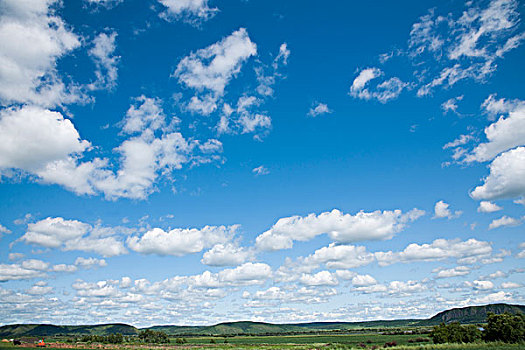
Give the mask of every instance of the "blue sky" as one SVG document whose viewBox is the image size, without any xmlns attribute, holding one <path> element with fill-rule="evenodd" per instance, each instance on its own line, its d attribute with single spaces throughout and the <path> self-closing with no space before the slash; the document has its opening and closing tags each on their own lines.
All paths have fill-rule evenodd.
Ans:
<svg viewBox="0 0 525 350">
<path fill-rule="evenodd" d="M 388 2 L 292 1 L 133 0 L 35 1 L 1 0 L 0 7 L 0 314 L 3 323 L 48 322 L 63 324 L 123 322 L 139 326 L 158 324 L 211 324 L 223 321 L 250 320 L 273 322 L 350 321 L 430 316 L 447 308 L 501 302 L 524 303 L 525 135 L 523 3 L 513 0 Z"/>
</svg>

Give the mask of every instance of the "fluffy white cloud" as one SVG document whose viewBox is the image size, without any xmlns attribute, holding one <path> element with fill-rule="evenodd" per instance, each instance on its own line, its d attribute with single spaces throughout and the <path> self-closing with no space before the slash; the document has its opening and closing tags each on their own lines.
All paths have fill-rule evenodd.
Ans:
<svg viewBox="0 0 525 350">
<path fill-rule="evenodd" d="M 92 229 L 91 225 L 75 220 L 66 220 L 60 217 L 53 218 L 49 217 L 34 223 L 28 224 L 28 231 L 19 239 L 27 243 L 52 248 L 60 248 L 65 251 L 78 250 L 97 253 L 106 256 L 112 256 L 124 254 L 127 252 L 122 242 L 113 236 L 105 237 L 99 237 L 96 235 L 88 234 Z"/>
<path fill-rule="evenodd" d="M 437 272 L 436 278 L 448 278 L 461 276 L 468 275 L 471 271 L 470 267 L 464 266 L 456 266 L 456 267 L 448 269 L 439 268 L 433 271 L 433 272 Z"/>
<path fill-rule="evenodd" d="M 507 118 L 502 116 L 495 122 L 489 125 L 485 130 L 485 134 L 488 142 L 479 144 L 472 152 L 465 157 L 465 161 L 470 162 L 476 161 L 481 162 L 491 160 L 499 154 L 515 147 L 525 145 L 525 105 L 523 105 L 518 108 L 510 112 Z"/>
<path fill-rule="evenodd" d="M 95 73 L 97 80 L 88 86 L 92 89 L 99 89 L 101 88 L 110 89 L 116 86 L 118 75 L 117 65 L 119 61 L 119 57 L 114 54 L 116 47 L 115 41 L 117 36 L 117 32 L 112 32 L 108 34 L 100 33 L 93 41 L 93 47 L 89 50 L 89 54 L 94 61 L 97 67 Z"/>
<path fill-rule="evenodd" d="M 490 213 L 499 211 L 503 209 L 503 208 L 492 202 L 488 201 L 481 201 L 477 210 L 479 212 L 486 213 Z"/>
<path fill-rule="evenodd" d="M 452 212 L 449 208 L 449 204 L 441 200 L 442 201 L 438 201 L 435 205 L 434 212 L 434 218 L 446 218 L 450 219 L 459 217 L 462 213 L 462 211 L 455 211 L 453 214 Z"/>
<path fill-rule="evenodd" d="M 217 244 L 224 244 L 228 242 L 232 239 L 239 227 L 237 224 L 230 226 L 206 226 L 201 229 L 183 229 L 179 228 L 173 229 L 167 232 L 159 228 L 155 228 L 150 230 L 140 237 L 138 236 L 131 236 L 126 241 L 129 248 L 140 253 L 147 254 L 153 254 L 181 256 L 199 252 L 208 247 L 211 247 Z"/>
<path fill-rule="evenodd" d="M 413 281 L 393 281 L 389 283 L 388 288 L 388 294 L 401 294 L 405 295 L 414 293 L 421 292 L 427 289 L 425 285 L 417 281 Z"/>
<path fill-rule="evenodd" d="M 310 109 L 308 113 L 308 116 L 315 117 L 325 114 L 329 114 L 333 112 L 328 106 L 328 105 L 324 103 L 316 102 Z"/>
<path fill-rule="evenodd" d="M 0 169 L 8 170 L 14 168 L 43 175 L 46 166 L 55 162 L 66 160 L 73 154 L 83 153 L 90 145 L 89 141 L 82 140 L 70 120 L 64 118 L 61 113 L 33 106 L 24 106 L 20 108 L 10 108 L 0 111 Z"/>
<path fill-rule="evenodd" d="M 436 239 L 430 244 L 424 244 L 420 245 L 415 243 L 410 244 L 402 252 L 378 252 L 374 253 L 379 265 L 384 266 L 399 262 L 426 261 L 433 261 L 451 258 L 461 259 L 468 258 L 475 258 L 477 259 L 489 256 L 493 252 L 490 243 L 476 240 L 472 238 L 466 241 L 462 241 L 458 239 L 451 240 L 441 239 Z"/>
<path fill-rule="evenodd" d="M 522 222 L 521 220 L 507 216 L 504 216 L 498 219 L 494 219 L 489 225 L 489 229 L 493 229 L 501 227 L 517 226 L 521 224 Z"/>
<path fill-rule="evenodd" d="M 305 217 L 295 216 L 279 219 L 277 223 L 273 225 L 271 229 L 258 236 L 256 240 L 256 247 L 263 250 L 272 250 L 287 249 L 293 247 L 293 241 L 306 241 L 326 232 L 333 241 L 344 243 L 371 240 L 383 240 L 392 238 L 395 233 L 399 232 L 410 222 L 415 220 L 425 213 L 420 210 L 414 209 L 404 215 L 401 210 L 387 211 L 378 211 L 366 213 L 362 211 L 354 215 L 344 214 L 335 208 L 330 212 L 325 212 L 318 215 L 312 214 Z"/>
<path fill-rule="evenodd" d="M 31 1 L 5 0 L 2 4 L 2 11 L 0 19 L 0 100 L 3 104 L 18 103 L 32 103 L 48 107 L 75 101 L 80 98 L 74 86 L 66 87 L 56 72 L 56 61 L 80 46 L 80 40 L 55 13 L 51 8 L 59 2 L 54 0 L 37 0 Z"/>
<path fill-rule="evenodd" d="M 189 23 L 196 25 L 213 17 L 218 12 L 218 8 L 212 8 L 208 6 L 208 0 L 158 0 L 166 9 L 159 15 L 163 18 L 168 21 L 181 19 Z"/>
<path fill-rule="evenodd" d="M 262 263 L 253 263 L 249 262 L 244 264 L 233 269 L 227 269 L 223 270 L 218 273 L 219 280 L 222 282 L 238 285 L 260 284 L 267 280 L 272 275 L 272 271 L 269 265 Z"/>
<path fill-rule="evenodd" d="M 487 304 L 501 302 L 508 302 L 513 300 L 512 295 L 509 293 L 503 291 L 499 291 L 499 292 L 492 293 L 484 296 L 479 297 L 475 299 L 474 300 L 475 303 L 482 304 Z"/>
<path fill-rule="evenodd" d="M 0 264 L 0 282 L 3 282 L 13 280 L 19 280 L 30 279 L 38 277 L 44 277 L 46 274 L 44 269 L 42 269 L 46 263 L 35 260 L 33 261 L 25 261 L 20 264 Z M 50 265 L 47 265 L 46 268 Z"/>
<path fill-rule="evenodd" d="M 232 78 L 240 72 L 243 63 L 249 58 L 257 54 L 257 47 L 250 39 L 246 30 L 241 28 L 219 42 L 213 44 L 206 48 L 197 51 L 184 58 L 179 62 L 173 75 L 182 83 L 188 87 L 193 88 L 199 91 L 208 90 L 213 92 L 218 95 L 222 95 L 226 86 Z"/>
<path fill-rule="evenodd" d="M 47 285 L 47 282 L 43 281 L 40 281 L 35 283 L 32 287 L 27 290 L 27 294 L 34 295 L 42 295 L 49 294 L 53 292 L 53 287 Z"/>
<path fill-rule="evenodd" d="M 110 9 L 116 6 L 124 1 L 125 0 L 84 0 L 88 5 L 101 6 L 106 7 L 104 8 Z"/>
<path fill-rule="evenodd" d="M 336 275 L 328 271 L 321 271 L 315 274 L 303 274 L 300 278 L 300 282 L 305 285 L 312 286 L 333 286 L 338 285 L 338 281 Z"/>
<path fill-rule="evenodd" d="M 479 280 L 475 280 L 472 282 L 466 281 L 465 284 L 467 286 L 477 290 L 489 290 L 494 288 L 494 284 L 490 281 Z"/>
<path fill-rule="evenodd" d="M 367 274 L 368 275 L 357 275 L 353 277 L 351 281 L 354 286 L 357 287 L 363 287 L 370 286 L 378 284 L 377 283 L 376 279 L 371 276 Z"/>
<path fill-rule="evenodd" d="M 484 184 L 477 187 L 470 193 L 471 197 L 477 200 L 483 199 L 490 200 L 504 198 L 513 198 L 525 195 L 525 147 L 519 147 L 501 154 L 489 165 L 490 173 L 484 180 Z"/>
<path fill-rule="evenodd" d="M 311 255 L 305 258 L 302 262 L 304 265 L 311 266 L 317 266 L 320 264 L 325 264 L 327 268 L 334 269 L 341 269 L 354 268 L 367 265 L 374 261 L 374 255 L 366 251 L 366 248 L 362 246 L 344 245 L 337 245 L 333 243 L 326 247 L 324 247 L 317 250 Z"/>
<path fill-rule="evenodd" d="M 204 253 L 201 262 L 206 265 L 213 266 L 237 266 L 243 263 L 248 260 L 253 259 L 253 252 L 249 249 L 243 248 L 231 243 L 224 244 L 217 244 L 213 246 L 210 250 Z"/>
<path fill-rule="evenodd" d="M 501 284 L 501 288 L 506 289 L 510 289 L 521 288 L 522 286 L 522 285 L 518 283 L 512 282 L 508 281 L 510 282 L 504 282 Z"/>
<path fill-rule="evenodd" d="M 1 235 L 5 233 L 5 234 L 9 234 L 12 232 L 4 226 L 0 224 L 0 238 L 1 236 Z"/>
</svg>

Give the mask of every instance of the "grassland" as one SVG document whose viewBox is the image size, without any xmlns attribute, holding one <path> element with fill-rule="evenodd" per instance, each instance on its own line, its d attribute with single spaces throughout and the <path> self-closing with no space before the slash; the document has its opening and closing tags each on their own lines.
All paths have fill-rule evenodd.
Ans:
<svg viewBox="0 0 525 350">
<path fill-rule="evenodd" d="M 248 350 L 275 350 L 279 349 L 296 350 L 309 350 L 313 349 L 326 350 L 346 350 L 355 349 L 364 350 L 366 349 L 349 344 L 320 343 L 300 344 L 287 344 L 283 343 L 275 344 L 196 344 L 176 345 L 152 346 L 144 345 L 138 346 L 126 345 L 98 347 L 72 347 L 72 349 L 98 350 L 103 349 L 153 350 L 170 350 L 187 349 L 196 350 L 200 349 L 215 350 L 235 350 L 239 349 Z M 516 344 L 490 343 L 481 343 L 477 344 L 442 344 L 412 345 L 400 345 L 388 349 L 394 350 L 519 350 L 524 349 L 524 345 Z M 14 346 L 10 344 L 0 344 L 0 350 L 31 349 L 37 349 L 30 347 L 24 347 Z M 64 347 L 50 347 L 45 348 L 49 350 L 64 350 Z M 372 347 L 367 347 L 367 349 L 372 349 Z"/>
</svg>

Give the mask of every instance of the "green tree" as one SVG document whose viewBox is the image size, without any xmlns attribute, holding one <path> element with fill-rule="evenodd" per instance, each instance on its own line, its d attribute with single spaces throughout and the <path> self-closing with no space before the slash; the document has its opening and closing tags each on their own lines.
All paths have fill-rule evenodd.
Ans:
<svg viewBox="0 0 525 350">
<path fill-rule="evenodd" d="M 487 325 L 484 334 L 484 339 L 488 341 L 501 341 L 511 343 L 525 342 L 525 314 L 516 314 L 516 315 L 508 313 L 500 314 L 489 313 L 487 316 Z"/>
<path fill-rule="evenodd" d="M 430 334 L 430 336 L 434 343 L 469 343 L 477 341 L 482 338 L 482 333 L 476 326 L 472 325 L 463 326 L 458 322 L 453 322 L 449 324 L 441 323 L 439 326 L 435 326 Z"/>
</svg>

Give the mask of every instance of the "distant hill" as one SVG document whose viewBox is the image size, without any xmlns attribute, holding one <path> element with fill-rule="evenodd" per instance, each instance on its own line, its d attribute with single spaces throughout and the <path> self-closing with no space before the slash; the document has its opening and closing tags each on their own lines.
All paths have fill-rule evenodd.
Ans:
<svg viewBox="0 0 525 350">
<path fill-rule="evenodd" d="M 145 328 L 164 332 L 172 336 L 195 335 L 227 335 L 256 334 L 260 335 L 269 334 L 289 334 L 322 331 L 340 330 L 394 328 L 405 327 L 432 326 L 443 322 L 448 323 L 456 321 L 462 323 L 484 323 L 488 312 L 499 314 L 506 312 L 515 313 L 525 313 L 525 305 L 491 304 L 483 306 L 474 306 L 450 309 L 439 313 L 428 319 L 379 320 L 375 321 L 351 322 L 325 322 L 276 324 L 245 321 L 221 323 L 213 326 L 156 326 Z M 141 330 L 125 324 L 113 324 L 70 326 L 62 326 L 42 324 L 15 324 L 0 327 L 0 338 L 13 338 L 25 336 L 41 336 L 45 337 L 63 335 L 73 336 L 86 335 L 105 335 L 119 333 L 126 335 L 136 335 Z"/>
<path fill-rule="evenodd" d="M 113 324 L 93 325 L 71 326 L 61 326 L 45 324 L 15 324 L 0 327 L 0 337 L 42 336 L 73 335 L 103 335 L 119 333 L 126 335 L 133 335 L 138 333 L 138 329 L 132 326 L 125 324 Z"/>
<path fill-rule="evenodd" d="M 499 303 L 501 304 L 493 304 L 481 306 L 472 306 L 460 308 L 456 308 L 444 311 L 437 314 L 426 321 L 429 324 L 438 324 L 442 322 L 447 323 L 453 322 L 468 323 L 484 323 L 489 312 L 499 314 L 507 312 L 515 314 L 520 313 L 525 313 L 525 305 L 514 305 Z"/>
</svg>

